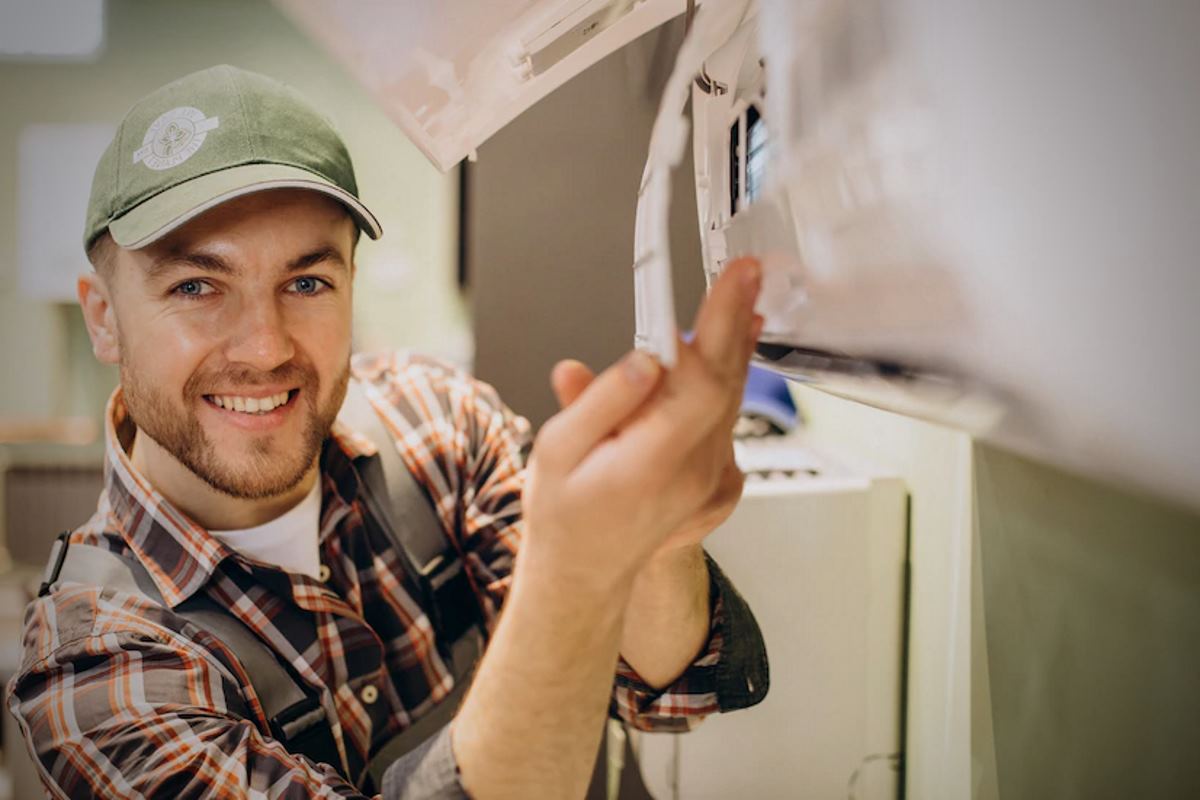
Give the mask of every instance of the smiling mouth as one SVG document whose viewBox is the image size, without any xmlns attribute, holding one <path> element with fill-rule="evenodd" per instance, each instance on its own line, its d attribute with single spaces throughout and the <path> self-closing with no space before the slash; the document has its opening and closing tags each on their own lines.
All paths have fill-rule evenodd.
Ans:
<svg viewBox="0 0 1200 800">
<path fill-rule="evenodd" d="M 204 400 L 211 405 L 223 410 L 251 415 L 264 415 L 291 404 L 299 394 L 299 389 L 293 389 L 261 398 L 233 395 L 204 395 Z"/>
</svg>

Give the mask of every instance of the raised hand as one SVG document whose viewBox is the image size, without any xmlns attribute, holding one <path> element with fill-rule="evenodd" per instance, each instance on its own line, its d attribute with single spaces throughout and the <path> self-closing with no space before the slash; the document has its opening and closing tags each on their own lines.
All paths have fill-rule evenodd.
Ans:
<svg viewBox="0 0 1200 800">
<path fill-rule="evenodd" d="M 526 549 L 580 575 L 579 580 L 618 581 L 632 577 L 640 565 L 657 552 L 696 543 L 727 518 L 741 494 L 742 477 L 733 460 L 732 429 L 740 405 L 748 362 L 762 322 L 752 311 L 762 278 L 758 263 L 749 259 L 732 263 L 719 278 L 697 315 L 692 343 L 680 343 L 678 366 L 666 373 L 647 355 L 634 352 L 596 377 L 580 362 L 561 362 L 552 373 L 552 384 L 564 410 L 544 425 L 534 449 L 524 507 L 527 524 Z"/>
</svg>

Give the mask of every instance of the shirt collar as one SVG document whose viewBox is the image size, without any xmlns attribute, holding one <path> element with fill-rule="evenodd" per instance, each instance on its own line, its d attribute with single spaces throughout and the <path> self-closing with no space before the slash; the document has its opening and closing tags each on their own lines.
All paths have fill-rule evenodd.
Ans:
<svg viewBox="0 0 1200 800">
<path fill-rule="evenodd" d="M 136 429 L 127 411 L 122 392 L 118 386 L 108 401 L 105 416 L 106 453 L 104 467 L 105 495 L 109 508 L 109 517 L 126 543 L 145 567 L 168 605 L 173 607 L 187 599 L 207 583 L 220 563 L 234 553 L 155 490 L 150 481 L 135 468 L 128 455 L 127 446 L 132 443 Z M 322 452 L 321 461 L 323 503 L 332 489 L 346 502 L 353 502 L 358 490 L 357 477 L 352 465 L 353 459 L 375 455 L 377 448 L 367 437 L 338 419 Z"/>
</svg>

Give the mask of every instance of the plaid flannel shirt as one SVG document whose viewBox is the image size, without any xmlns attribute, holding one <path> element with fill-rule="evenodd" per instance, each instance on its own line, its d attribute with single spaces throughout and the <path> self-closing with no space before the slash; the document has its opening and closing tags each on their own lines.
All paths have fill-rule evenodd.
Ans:
<svg viewBox="0 0 1200 800">
<path fill-rule="evenodd" d="M 249 559 L 223 545 L 158 494 L 125 455 L 133 428 L 118 389 L 107 407 L 105 483 L 96 514 L 70 537 L 134 556 L 148 569 L 167 606 L 102 587 L 63 582 L 27 608 L 22 667 L 9 686 L 9 702 L 53 797 L 362 797 L 334 768 L 290 753 L 272 737 L 263 708 L 238 658 L 223 643 L 172 612 L 173 606 L 203 591 L 239 618 L 319 692 L 341 754 L 354 774 L 380 746 L 447 697 L 455 680 L 434 645 L 432 626 L 390 542 L 365 525 L 352 460 L 379 447 L 338 422 L 321 455 L 322 504 L 319 539 L 324 582 Z M 439 362 L 407 356 L 355 357 L 352 372 L 388 399 L 382 415 L 407 466 L 427 489 L 448 535 L 457 538 L 489 625 L 493 625 L 511 581 L 511 568 L 521 535 L 522 449 L 529 440 L 529 424 L 503 406 L 493 389 Z M 717 588 L 710 641 L 695 663 L 671 686 L 656 692 L 622 659 L 615 676 L 610 713 L 641 729 L 684 730 L 717 708 L 722 598 Z"/>
</svg>

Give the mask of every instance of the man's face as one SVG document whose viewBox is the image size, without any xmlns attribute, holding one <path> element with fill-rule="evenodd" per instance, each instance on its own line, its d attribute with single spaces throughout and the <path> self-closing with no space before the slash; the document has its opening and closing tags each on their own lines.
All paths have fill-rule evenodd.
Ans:
<svg viewBox="0 0 1200 800">
<path fill-rule="evenodd" d="M 353 223 L 340 203 L 312 191 L 277 190 L 257 193 L 222 204 L 142 251 L 118 250 L 110 288 L 117 333 L 121 382 L 128 411 L 137 428 L 212 487 L 236 498 L 255 499 L 275 496 L 295 487 L 311 467 L 344 399 L 348 377 L 351 334 Z"/>
</svg>

